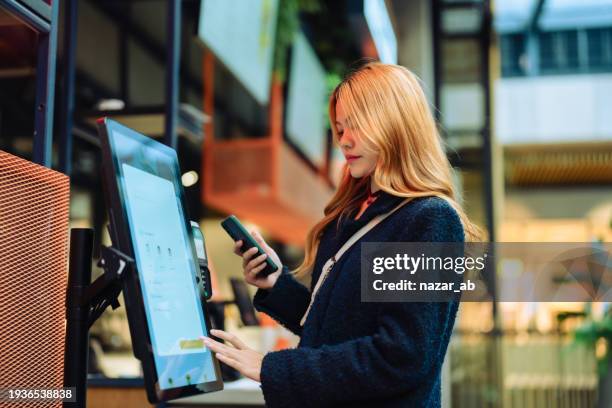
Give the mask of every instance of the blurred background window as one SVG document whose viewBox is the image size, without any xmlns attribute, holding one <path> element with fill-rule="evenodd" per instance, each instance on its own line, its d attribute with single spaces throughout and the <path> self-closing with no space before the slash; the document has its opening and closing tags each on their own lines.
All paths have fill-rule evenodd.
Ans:
<svg viewBox="0 0 612 408">
<path fill-rule="evenodd" d="M 540 36 L 540 54 L 541 68 L 543 73 L 563 73 L 576 72 L 580 66 L 579 60 L 578 39 L 578 30 L 563 30 L 565 31 L 543 32 Z"/>
<path fill-rule="evenodd" d="M 526 51 L 525 34 L 521 33 L 513 33 L 500 35 L 500 48 L 502 67 L 502 76 L 508 77 L 525 75 Z"/>
</svg>

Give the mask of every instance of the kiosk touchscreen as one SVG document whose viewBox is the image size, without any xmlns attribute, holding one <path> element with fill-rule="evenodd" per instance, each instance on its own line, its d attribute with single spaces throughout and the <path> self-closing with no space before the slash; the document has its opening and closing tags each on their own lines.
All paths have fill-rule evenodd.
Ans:
<svg viewBox="0 0 612 408">
<path fill-rule="evenodd" d="M 109 212 L 113 246 L 135 259 L 135 268 L 123 280 L 123 289 L 135 357 L 141 360 L 148 399 L 153 403 L 222 389 L 223 385 L 217 360 L 211 351 L 205 347 L 201 337 L 209 334 L 210 323 L 205 301 L 199 288 L 199 267 L 191 227 L 186 214 L 177 156 L 175 150 L 107 118 L 97 120 L 102 144 L 103 166 L 103 180 Z"/>
</svg>

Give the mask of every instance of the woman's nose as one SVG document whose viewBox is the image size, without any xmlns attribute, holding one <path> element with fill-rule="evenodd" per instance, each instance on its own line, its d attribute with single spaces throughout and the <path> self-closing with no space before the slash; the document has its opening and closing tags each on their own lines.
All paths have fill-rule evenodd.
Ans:
<svg viewBox="0 0 612 408">
<path fill-rule="evenodd" d="M 345 130 L 339 140 L 339 144 L 342 149 L 348 149 L 352 148 L 354 144 L 352 138 L 347 133 Z"/>
</svg>

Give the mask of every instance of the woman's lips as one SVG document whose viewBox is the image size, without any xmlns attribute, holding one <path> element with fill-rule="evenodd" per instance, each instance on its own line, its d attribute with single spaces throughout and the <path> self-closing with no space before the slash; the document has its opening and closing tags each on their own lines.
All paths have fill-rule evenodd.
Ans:
<svg viewBox="0 0 612 408">
<path fill-rule="evenodd" d="M 348 155 L 346 157 L 347 162 L 350 163 L 360 158 L 362 156 L 358 156 Z"/>
</svg>

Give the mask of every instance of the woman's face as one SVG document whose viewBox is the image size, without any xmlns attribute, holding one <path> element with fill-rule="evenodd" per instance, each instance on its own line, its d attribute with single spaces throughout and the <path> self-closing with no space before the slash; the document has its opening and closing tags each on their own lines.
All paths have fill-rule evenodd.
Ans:
<svg viewBox="0 0 612 408">
<path fill-rule="evenodd" d="M 351 119 L 347 117 L 339 99 L 335 108 L 335 122 L 338 135 L 338 143 L 347 161 L 351 176 L 355 178 L 360 178 L 368 175 L 372 173 L 376 166 L 378 158 L 378 154 L 374 152 L 369 152 L 364 148 L 361 136 L 351 123 Z"/>
</svg>

